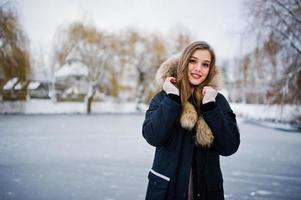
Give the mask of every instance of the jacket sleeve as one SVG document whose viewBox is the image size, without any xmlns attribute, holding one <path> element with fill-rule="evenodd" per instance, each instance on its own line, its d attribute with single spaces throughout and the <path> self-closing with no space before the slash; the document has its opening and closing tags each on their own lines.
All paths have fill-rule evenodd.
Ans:
<svg viewBox="0 0 301 200">
<path fill-rule="evenodd" d="M 240 136 L 236 121 L 236 117 L 231 108 L 229 104 L 223 95 L 218 94 L 216 98 L 216 102 L 212 102 L 205 104 L 201 106 L 201 111 L 205 120 L 212 131 L 214 136 L 213 147 L 220 155 L 227 156 L 231 155 L 236 152 L 239 146 L 240 142 Z"/>
<path fill-rule="evenodd" d="M 176 124 L 177 119 L 180 113 L 181 106 L 179 102 L 174 100 L 174 98 L 170 98 L 165 92 L 160 92 L 153 98 L 147 111 L 146 112 L 145 119 L 143 123 L 142 132 L 144 137 L 148 143 L 156 147 L 161 146 L 167 141 L 174 131 Z"/>
</svg>

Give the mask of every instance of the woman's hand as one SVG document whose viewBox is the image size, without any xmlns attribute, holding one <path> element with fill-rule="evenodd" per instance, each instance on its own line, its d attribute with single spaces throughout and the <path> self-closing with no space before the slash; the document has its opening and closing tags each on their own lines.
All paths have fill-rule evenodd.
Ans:
<svg viewBox="0 0 301 200">
<path fill-rule="evenodd" d="M 176 78 L 172 77 L 167 77 L 165 80 L 164 84 L 163 85 L 163 90 L 168 94 L 174 94 L 179 96 L 179 92 L 178 88 L 174 85 L 176 82 Z"/>
<path fill-rule="evenodd" d="M 203 97 L 204 95 L 202 102 L 204 104 L 211 102 L 215 102 L 215 98 L 216 98 L 218 92 L 216 90 L 209 86 L 205 86 L 202 91 Z"/>
</svg>

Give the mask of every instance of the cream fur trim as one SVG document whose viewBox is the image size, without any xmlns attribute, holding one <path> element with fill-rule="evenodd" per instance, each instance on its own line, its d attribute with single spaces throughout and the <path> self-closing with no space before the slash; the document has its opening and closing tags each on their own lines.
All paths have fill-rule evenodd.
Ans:
<svg viewBox="0 0 301 200">
<path fill-rule="evenodd" d="M 187 102 L 184 105 L 180 120 L 181 126 L 186 129 L 191 130 L 195 125 L 197 121 L 198 117 L 197 113 L 194 107 L 191 103 Z"/>
<path fill-rule="evenodd" d="M 184 105 L 180 120 L 180 123 L 183 128 L 190 130 L 192 130 L 195 125 L 196 125 L 196 143 L 199 144 L 204 147 L 210 147 L 213 141 L 214 137 L 210 128 L 205 121 L 201 115 L 198 119 L 198 117 L 197 113 L 194 107 L 190 102 L 186 102 Z"/>
<path fill-rule="evenodd" d="M 177 70 L 178 62 L 180 57 L 180 53 L 174 55 L 164 62 L 161 65 L 157 71 L 155 76 L 156 82 L 158 86 L 158 87 L 162 87 L 163 84 L 166 78 L 167 77 L 171 76 L 175 76 Z"/>
<path fill-rule="evenodd" d="M 213 141 L 214 137 L 212 132 L 210 128 L 207 124 L 202 116 L 200 116 L 197 122 L 196 127 L 196 143 L 201 145 L 202 146 L 206 147 L 210 147 Z"/>
</svg>

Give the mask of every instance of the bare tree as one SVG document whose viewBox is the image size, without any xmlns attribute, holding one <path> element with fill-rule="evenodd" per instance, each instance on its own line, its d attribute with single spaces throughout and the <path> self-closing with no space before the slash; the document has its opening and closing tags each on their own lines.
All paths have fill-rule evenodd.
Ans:
<svg viewBox="0 0 301 200">
<path fill-rule="evenodd" d="M 2 80 L 0 83 L 1 92 L 2 86 L 1 82 L 4 82 L 16 76 L 20 82 L 26 82 L 30 73 L 30 57 L 28 49 L 28 41 L 25 34 L 22 29 L 19 23 L 17 13 L 10 1 L 6 1 L 0 4 L 0 72 L 0 76 Z M 22 99 L 26 96 L 26 90 L 24 92 Z"/>
<path fill-rule="evenodd" d="M 155 73 L 160 66 L 167 58 L 167 46 L 166 42 L 162 36 L 157 34 L 154 34 L 150 35 L 150 48 L 149 52 L 150 56 L 150 66 L 146 72 L 146 78 L 145 83 L 146 81 L 145 99 L 144 103 L 149 102 L 158 88 L 154 82 Z"/>
<path fill-rule="evenodd" d="M 151 53 L 149 47 L 149 42 L 147 38 L 142 36 L 138 31 L 132 30 L 128 30 L 125 36 L 124 41 L 125 47 L 126 47 L 124 52 L 126 55 L 127 59 L 126 63 L 130 66 L 132 66 L 135 71 L 133 71 L 136 75 L 136 82 L 135 95 L 137 102 L 137 109 L 139 109 L 139 104 L 143 102 L 144 92 L 145 94 L 146 82 L 146 78 L 147 72 L 150 67 L 150 56 L 149 56 Z"/>
<path fill-rule="evenodd" d="M 55 43 L 54 56 L 56 63 L 60 66 L 66 63 L 69 56 L 74 56 L 76 60 L 80 62 L 87 67 L 88 71 L 88 91 L 85 100 L 87 107 L 87 113 L 91 113 L 91 107 L 94 97 L 96 93 L 96 89 L 103 83 L 107 69 L 111 59 L 111 54 L 109 46 L 107 43 L 105 33 L 97 30 L 95 26 L 86 24 L 82 22 L 75 22 L 60 29 L 57 34 L 56 38 L 58 38 L 57 42 Z"/>
<path fill-rule="evenodd" d="M 301 0 L 253 0 L 246 3 L 248 10 L 248 14 L 250 21 L 250 29 L 258 35 L 258 47 L 264 49 L 264 54 L 270 57 L 270 65 L 268 67 L 274 68 L 270 71 L 275 74 L 280 71 L 282 75 L 278 80 L 273 79 L 273 88 L 270 93 L 276 94 L 274 100 L 279 103 L 288 103 L 301 104 L 301 93 L 299 92 L 301 88 L 301 11 Z M 276 61 L 278 57 L 279 62 Z"/>
<path fill-rule="evenodd" d="M 129 61 L 128 63 L 134 67 L 137 75 L 136 91 L 137 107 L 135 108 L 139 109 L 139 105 L 142 103 L 146 103 L 151 97 L 155 89 L 154 84 L 154 79 L 156 71 L 160 65 L 166 58 L 166 46 L 163 39 L 160 35 L 156 34 L 151 34 L 146 37 L 136 31 L 129 31 L 126 38 L 128 49 L 128 53 Z"/>
</svg>

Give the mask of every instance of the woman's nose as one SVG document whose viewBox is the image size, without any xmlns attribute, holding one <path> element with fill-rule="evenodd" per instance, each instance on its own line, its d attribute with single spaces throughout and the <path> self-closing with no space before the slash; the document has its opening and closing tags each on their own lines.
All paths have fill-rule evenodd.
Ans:
<svg viewBox="0 0 301 200">
<path fill-rule="evenodd" d="M 194 70 L 199 71 L 201 70 L 201 63 L 196 63 Z"/>
</svg>

